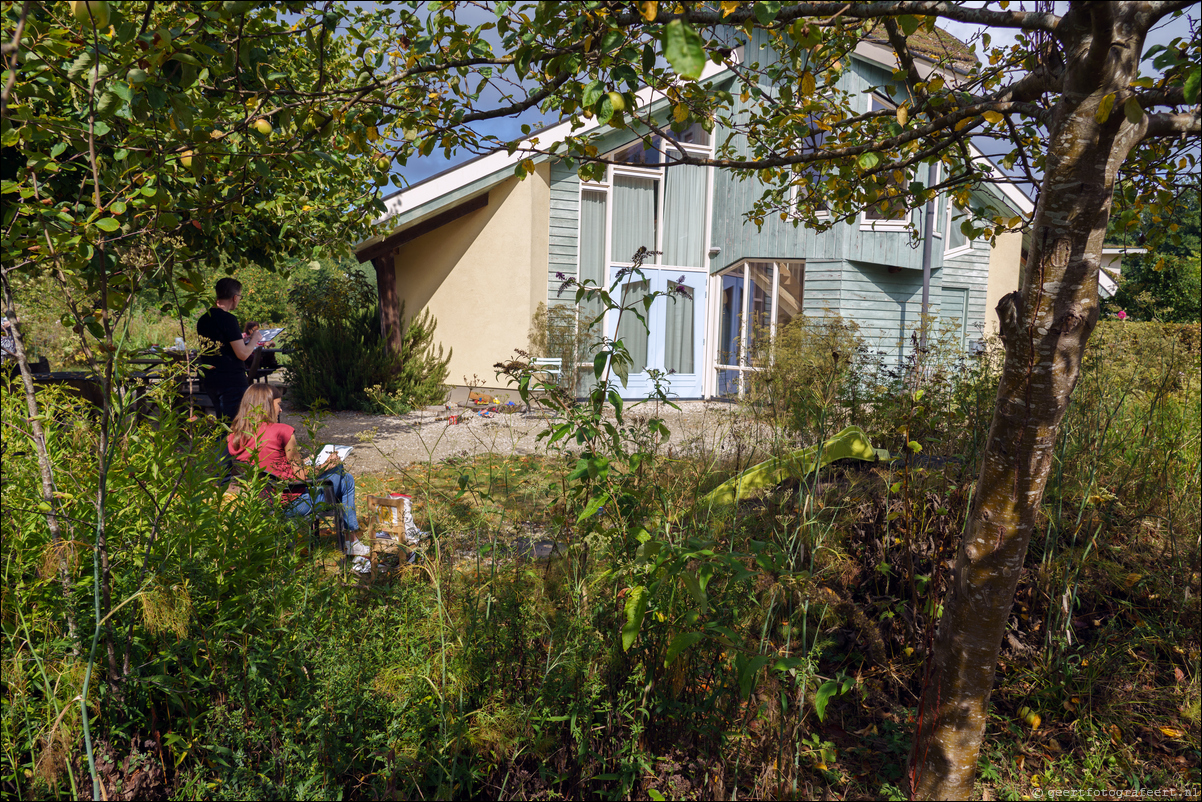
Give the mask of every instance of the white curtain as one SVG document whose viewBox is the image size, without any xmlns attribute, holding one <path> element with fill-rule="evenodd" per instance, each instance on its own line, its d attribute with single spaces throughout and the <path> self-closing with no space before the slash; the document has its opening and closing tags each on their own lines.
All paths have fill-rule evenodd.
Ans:
<svg viewBox="0 0 1202 802">
<path fill-rule="evenodd" d="M 663 254 L 662 263 L 667 265 L 691 267 L 704 267 L 703 254 L 705 230 L 706 194 L 706 178 L 707 168 L 693 165 L 676 165 L 666 170 Z"/>
<path fill-rule="evenodd" d="M 612 258 L 615 263 L 629 263 L 639 248 L 644 247 L 650 251 L 656 250 L 658 190 L 658 179 L 618 175 L 614 177 L 613 191 L 614 207 L 612 221 Z M 651 264 L 657 260 L 649 258 L 646 263 Z"/>
<path fill-rule="evenodd" d="M 694 359 L 695 319 L 694 290 L 669 278 L 667 282 L 668 296 L 662 300 L 666 305 L 666 320 L 664 370 L 681 374 L 695 374 Z"/>
<path fill-rule="evenodd" d="M 621 315 L 615 338 L 622 340 L 630 355 L 633 363 L 628 370 L 631 375 L 642 372 L 646 369 L 648 353 L 648 330 L 645 324 L 635 315 L 634 311 L 625 311 Z M 647 320 L 647 313 L 642 301 L 650 293 L 649 280 L 627 282 L 622 288 L 622 305 L 628 309 L 632 307 Z"/>
</svg>

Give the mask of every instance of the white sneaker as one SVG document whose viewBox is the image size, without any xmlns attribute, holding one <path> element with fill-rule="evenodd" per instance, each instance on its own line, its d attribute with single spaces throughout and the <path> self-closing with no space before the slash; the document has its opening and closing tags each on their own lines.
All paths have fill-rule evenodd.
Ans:
<svg viewBox="0 0 1202 802">
<path fill-rule="evenodd" d="M 364 544 L 357 539 L 347 543 L 346 552 L 347 556 L 352 556 L 361 557 L 370 555 L 371 551 L 370 547 Z"/>
<path fill-rule="evenodd" d="M 372 568 L 371 563 L 365 556 L 355 556 L 351 565 L 352 570 L 360 574 L 369 574 Z"/>
</svg>

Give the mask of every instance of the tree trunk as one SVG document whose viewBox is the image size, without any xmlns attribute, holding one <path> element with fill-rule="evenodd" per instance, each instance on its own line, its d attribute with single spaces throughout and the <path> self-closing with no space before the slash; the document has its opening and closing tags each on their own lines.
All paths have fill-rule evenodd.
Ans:
<svg viewBox="0 0 1202 802">
<path fill-rule="evenodd" d="M 1147 128 L 1146 115 L 1134 124 L 1124 114 L 1122 98 L 1135 74 L 1146 28 L 1136 14 L 1112 14 L 1103 3 L 1087 9 L 1077 6 L 1062 21 L 1061 40 L 1065 48 L 1065 90 L 1051 123 L 1045 176 L 1032 227 L 1032 240 L 1020 288 L 998 304 L 1006 355 L 993 418 L 966 533 L 960 547 L 934 645 L 930 675 L 919 706 L 909 770 L 911 796 L 920 799 L 970 799 L 1000 647 L 1051 466 L 1058 429 L 1076 383 L 1085 346 L 1097 322 L 1099 261 L 1118 169 Z M 1108 92 L 1118 96 L 1108 117 L 1098 111 Z"/>
<path fill-rule="evenodd" d="M 57 504 L 52 464 L 48 452 L 34 385 L 22 336 L 19 331 L 14 312 L 10 319 L 12 335 L 26 399 L 26 404 L 41 476 L 43 501 L 47 506 L 46 518 L 63 592 L 69 638 L 73 655 L 79 655 L 80 646 L 73 604 L 73 585 L 68 568 L 67 548 L 74 548 L 65 544 L 56 510 Z M 4 303 L 6 314 L 14 308 L 13 297 L 6 273 L 3 282 Z"/>
<path fill-rule="evenodd" d="M 400 318 L 400 307 L 397 290 L 394 252 L 384 256 L 373 258 L 372 263 L 376 270 L 378 294 L 381 317 L 381 332 L 395 353 L 400 353 L 402 348 L 402 322 Z"/>
</svg>

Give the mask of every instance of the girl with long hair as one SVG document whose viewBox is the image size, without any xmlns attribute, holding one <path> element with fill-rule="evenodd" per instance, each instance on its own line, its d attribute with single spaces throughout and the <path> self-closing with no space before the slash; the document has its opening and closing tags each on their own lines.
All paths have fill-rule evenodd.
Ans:
<svg viewBox="0 0 1202 802">
<path fill-rule="evenodd" d="M 254 463 L 273 476 L 289 482 L 308 481 L 318 471 L 316 478 L 319 483 L 329 479 L 333 485 L 335 500 L 342 511 L 345 527 L 349 533 L 347 554 L 362 555 L 369 551 L 354 538 L 359 528 L 355 508 L 355 485 L 353 476 L 347 471 L 335 452 L 320 468 L 313 469 L 301 456 L 293 427 L 279 421 L 282 395 L 276 387 L 266 384 L 254 384 L 246 389 L 227 439 L 229 452 L 237 460 L 244 463 Z M 289 504 L 287 515 L 308 515 L 316 503 L 311 494 L 303 494 Z"/>
</svg>

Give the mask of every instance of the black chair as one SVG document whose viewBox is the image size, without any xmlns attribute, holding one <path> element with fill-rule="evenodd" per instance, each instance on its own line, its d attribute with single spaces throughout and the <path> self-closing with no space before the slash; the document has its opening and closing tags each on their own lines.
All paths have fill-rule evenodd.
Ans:
<svg viewBox="0 0 1202 802">
<path fill-rule="evenodd" d="M 260 469 L 235 460 L 232 465 L 230 480 L 244 486 L 249 485 L 247 471 L 252 469 L 257 477 L 263 477 L 264 483 L 263 496 L 290 496 L 309 495 L 316 489 L 320 494 L 320 499 L 313 504 L 313 508 L 308 517 L 310 528 L 309 535 L 311 543 L 316 543 L 320 533 L 321 519 L 328 517 L 332 519 L 337 544 L 340 554 L 346 554 L 346 539 L 342 511 L 336 500 L 332 481 L 328 478 L 321 481 L 319 488 L 307 481 L 290 482 L 274 476 Z"/>
</svg>

